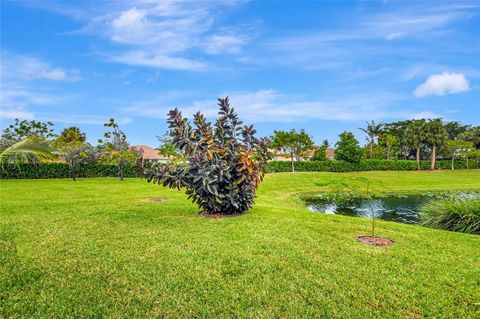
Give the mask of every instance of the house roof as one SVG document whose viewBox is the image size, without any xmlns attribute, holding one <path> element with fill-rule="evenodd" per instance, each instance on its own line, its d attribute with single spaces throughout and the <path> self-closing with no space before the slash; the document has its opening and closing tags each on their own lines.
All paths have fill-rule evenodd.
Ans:
<svg viewBox="0 0 480 319">
<path fill-rule="evenodd" d="M 328 147 L 326 151 L 328 159 L 329 158 L 334 158 L 334 149 L 329 147 Z"/>
<path fill-rule="evenodd" d="M 170 157 L 158 153 L 158 151 L 148 146 L 144 145 L 136 145 L 131 147 L 142 152 L 142 155 L 143 159 L 166 159 Z"/>
</svg>

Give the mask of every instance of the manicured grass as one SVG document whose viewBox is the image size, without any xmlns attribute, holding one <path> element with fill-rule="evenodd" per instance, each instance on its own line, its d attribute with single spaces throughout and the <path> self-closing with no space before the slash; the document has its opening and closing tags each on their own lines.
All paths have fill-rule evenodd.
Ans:
<svg viewBox="0 0 480 319">
<path fill-rule="evenodd" d="M 375 192 L 403 192 L 457 189 L 480 190 L 480 171 L 328 173 L 295 173 L 269 174 L 260 188 L 256 206 L 246 215 L 235 218 L 213 219 L 197 217 L 198 208 L 187 200 L 183 192 L 166 189 L 137 179 L 86 179 L 75 182 L 68 180 L 0 180 L 0 318 L 72 318 L 219 317 L 388 318 L 480 318 L 480 236 L 431 229 L 423 227 L 378 221 L 377 233 L 395 240 L 395 245 L 388 248 L 371 247 L 356 242 L 354 236 L 369 234 L 370 222 L 359 218 L 324 215 L 307 211 L 296 193 L 326 191 L 325 182 L 350 176 L 364 176 L 383 183 L 374 187 Z M 138 200 L 146 197 L 168 197 L 168 202 L 149 203 Z"/>
</svg>

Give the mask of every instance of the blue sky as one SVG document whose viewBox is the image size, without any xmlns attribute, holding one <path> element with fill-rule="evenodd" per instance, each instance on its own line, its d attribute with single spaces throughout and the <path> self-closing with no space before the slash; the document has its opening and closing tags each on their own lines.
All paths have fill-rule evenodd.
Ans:
<svg viewBox="0 0 480 319">
<path fill-rule="evenodd" d="M 204 2 L 139 0 L 135 1 L 8 1 L 1 1 L 1 128 L 18 118 L 54 121 L 57 130 L 72 125 L 79 126 L 94 143 L 104 132 L 102 124 L 112 117 L 118 120 L 132 144 L 157 145 L 156 135 L 162 135 L 166 130 L 165 118 L 169 108 L 178 107 L 188 116 L 199 110 L 211 118 L 217 114 L 216 98 L 228 95 L 244 121 L 255 124 L 260 135 L 271 135 L 274 129 L 306 128 L 318 144 L 327 137 L 332 143 L 343 130 L 353 131 L 363 144 L 365 138 L 358 129 L 367 120 L 389 121 L 425 117 L 437 117 L 480 125 L 480 3 L 455 1 L 367 1 L 356 2 L 310 1 L 240 1 Z"/>
</svg>

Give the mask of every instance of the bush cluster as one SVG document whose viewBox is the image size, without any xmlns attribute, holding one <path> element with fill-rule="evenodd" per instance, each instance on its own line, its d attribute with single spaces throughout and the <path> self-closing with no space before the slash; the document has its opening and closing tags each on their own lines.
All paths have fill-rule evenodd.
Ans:
<svg viewBox="0 0 480 319">
<path fill-rule="evenodd" d="M 412 160 L 363 160 L 358 163 L 352 163 L 341 161 L 330 161 L 302 161 L 296 162 L 295 167 L 297 171 L 314 171 L 337 172 L 363 171 L 386 170 L 416 170 L 416 162 Z M 39 164 L 6 164 L 0 167 L 0 179 L 37 179 L 60 178 L 71 178 L 68 164 L 64 163 L 41 163 Z M 89 177 L 118 177 L 118 169 L 115 165 L 103 164 L 84 164 L 78 166 L 78 177 L 82 178 Z M 266 168 L 266 172 L 291 172 L 291 163 L 288 161 L 272 161 L 267 163 Z M 436 161 L 436 169 L 451 169 L 451 161 L 448 160 Z M 125 177 L 137 177 L 134 164 L 128 164 L 125 170 Z M 464 169 L 466 164 L 462 161 L 455 161 L 455 169 Z M 428 170 L 430 161 L 422 161 L 421 166 L 423 170 Z M 473 168 L 472 164 L 469 168 Z"/>
<path fill-rule="evenodd" d="M 314 171 L 337 172 L 365 171 L 386 170 L 395 170 L 399 171 L 416 170 L 417 166 L 416 161 L 410 160 L 362 160 L 357 163 L 342 161 L 336 161 L 331 160 L 327 161 L 302 161 L 294 163 L 296 171 Z M 267 172 L 291 172 L 291 163 L 287 161 L 272 161 L 267 164 Z M 451 169 L 451 161 L 447 160 L 436 161 L 436 169 Z M 425 170 L 430 169 L 430 161 L 421 161 L 421 169 Z M 463 169 L 465 166 L 463 161 L 458 161 L 454 163 L 456 169 Z"/>
<path fill-rule="evenodd" d="M 38 179 L 61 178 L 71 178 L 69 165 L 65 163 L 40 163 L 38 164 L 5 164 L 0 167 L 0 179 Z M 116 165 L 102 164 L 78 164 L 78 177 L 118 177 L 118 168 Z M 135 165 L 129 164 L 125 167 L 125 177 L 136 177 Z"/>
<path fill-rule="evenodd" d="M 421 208 L 420 215 L 421 224 L 429 227 L 453 231 L 476 234 L 480 234 L 480 198 L 462 196 L 455 198 L 447 198 L 439 200 L 430 201 Z"/>
<path fill-rule="evenodd" d="M 185 161 L 177 166 L 172 166 L 145 165 L 144 174 L 148 181 L 178 189 L 184 188 L 188 197 L 202 209 L 202 213 L 230 215 L 246 213 L 253 206 L 257 188 L 263 179 L 266 162 L 272 157 L 267 147 L 270 141 L 266 138 L 259 139 L 255 137 L 256 130 L 250 125 L 245 125 L 239 120 L 234 108 L 230 106 L 228 97 L 218 100 L 219 116 L 213 124 L 207 121 L 206 117 L 199 112 L 193 115 L 193 121 L 192 125 L 178 109 L 170 110 L 167 121 L 171 130 L 172 144 L 186 157 Z"/>
</svg>

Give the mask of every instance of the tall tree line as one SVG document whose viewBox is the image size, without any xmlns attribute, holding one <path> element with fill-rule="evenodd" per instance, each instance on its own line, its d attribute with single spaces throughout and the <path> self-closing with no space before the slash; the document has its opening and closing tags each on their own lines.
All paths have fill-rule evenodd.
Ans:
<svg viewBox="0 0 480 319">
<path fill-rule="evenodd" d="M 33 163 L 44 161 L 62 161 L 68 164 L 72 180 L 76 180 L 79 165 L 86 163 L 106 163 L 116 165 L 118 169 L 118 175 L 123 181 L 125 166 L 129 163 L 135 163 L 137 158 L 140 154 L 129 146 L 126 135 L 113 118 L 103 125 L 107 128 L 103 141 L 99 140 L 98 145 L 94 146 L 88 143 L 84 132 L 74 126 L 63 129 L 59 135 L 55 134 L 53 122 L 32 121 L 15 119 L 14 123 L 5 128 L 0 135 L 0 166 L 4 164 Z"/>
<path fill-rule="evenodd" d="M 428 158 L 431 162 L 431 169 L 435 169 L 435 163 L 438 158 L 449 159 L 461 155 L 468 163 L 468 159 L 474 157 L 477 163 L 480 156 L 480 126 L 465 125 L 460 122 L 456 121 L 445 122 L 441 119 L 419 119 L 386 123 L 367 122 L 367 126 L 359 129 L 366 134 L 367 139 L 367 143 L 364 148 L 364 158 L 401 159 L 416 159 L 418 169 L 420 169 L 420 161 Z"/>
</svg>

